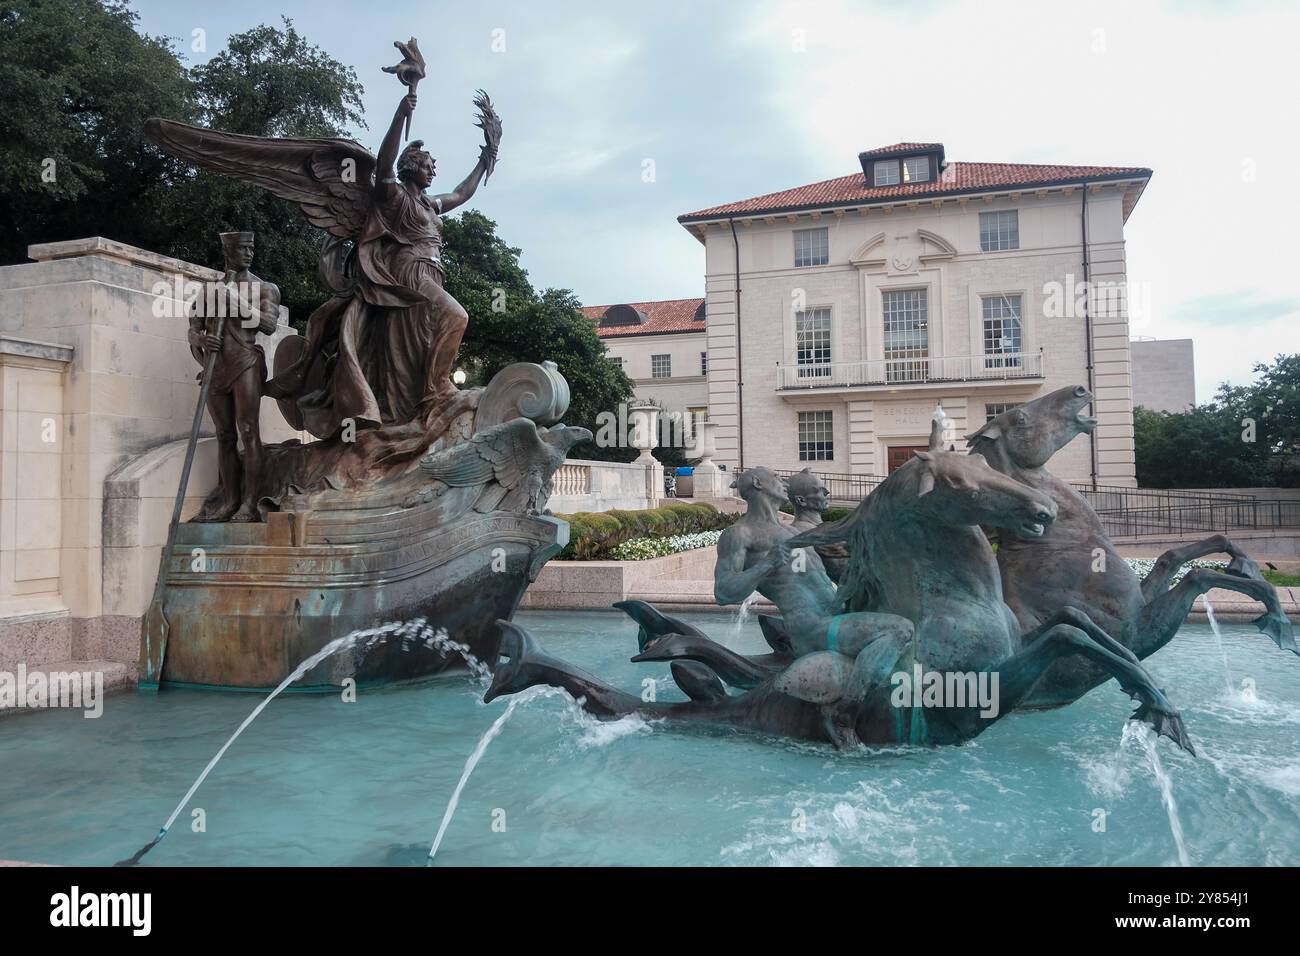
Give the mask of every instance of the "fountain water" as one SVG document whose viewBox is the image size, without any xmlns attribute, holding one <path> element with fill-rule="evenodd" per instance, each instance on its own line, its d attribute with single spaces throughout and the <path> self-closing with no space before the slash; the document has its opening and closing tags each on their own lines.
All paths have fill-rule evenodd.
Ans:
<svg viewBox="0 0 1300 956">
<path fill-rule="evenodd" d="M 453 792 L 426 860 L 426 866 L 431 866 L 435 856 L 457 807 L 462 793 L 472 773 L 492 740 L 496 738 L 512 715 L 519 703 L 532 699 L 537 694 L 527 693 L 512 697 L 506 709 L 483 734 L 467 760 L 463 771 Z"/>
<path fill-rule="evenodd" d="M 1226 685 L 1229 696 L 1234 696 L 1236 693 L 1228 663 L 1225 644 L 1213 607 L 1207 596 L 1203 599 L 1209 624 L 1215 637 L 1223 664 Z"/>
<path fill-rule="evenodd" d="M 363 642 L 369 645 L 393 636 L 400 637 L 403 649 L 408 649 L 415 642 L 434 647 L 449 654 L 456 653 L 463 657 L 472 672 L 481 677 L 490 673 L 490 669 L 468 652 L 468 647 L 451 640 L 444 630 L 435 631 L 422 618 L 407 622 L 392 622 L 373 628 L 357 630 L 333 640 L 301 663 L 264 699 L 252 711 L 211 759 L 182 798 L 153 839 L 127 860 L 121 861 L 117 865 L 135 865 L 164 838 L 177 818 L 205 780 L 231 746 L 277 696 L 314 667 L 335 653 Z"/>
<path fill-rule="evenodd" d="M 1180 865 L 1184 867 L 1191 866 L 1190 856 L 1179 817 L 1177 805 L 1173 793 L 1172 779 L 1164 768 L 1159 756 L 1154 735 L 1145 725 L 1131 720 L 1124 727 L 1122 743 L 1135 738 L 1141 743 L 1150 767 L 1160 790 L 1162 802 L 1166 810 Z"/>
<path fill-rule="evenodd" d="M 731 628 L 724 644 L 734 648 L 741 640 L 746 626 L 751 618 L 751 609 L 760 597 L 759 591 L 753 591 L 745 598 L 738 607 L 734 615 Z"/>
</svg>

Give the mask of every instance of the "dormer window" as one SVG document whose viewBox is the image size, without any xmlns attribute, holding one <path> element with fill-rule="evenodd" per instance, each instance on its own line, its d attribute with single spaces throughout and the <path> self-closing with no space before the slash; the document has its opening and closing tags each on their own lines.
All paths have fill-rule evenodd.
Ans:
<svg viewBox="0 0 1300 956">
<path fill-rule="evenodd" d="M 930 164 L 928 156 L 919 156 L 903 160 L 903 182 L 908 183 L 926 182 L 930 180 Z"/>
<path fill-rule="evenodd" d="M 936 180 L 944 167 L 944 149 L 942 143 L 900 143 L 865 152 L 858 154 L 866 181 L 872 187 L 883 187 L 931 182 Z"/>
<path fill-rule="evenodd" d="M 919 156 L 898 160 L 886 160 L 876 161 L 874 165 L 874 186 L 880 186 L 925 182 L 931 180 L 929 156 Z"/>
</svg>

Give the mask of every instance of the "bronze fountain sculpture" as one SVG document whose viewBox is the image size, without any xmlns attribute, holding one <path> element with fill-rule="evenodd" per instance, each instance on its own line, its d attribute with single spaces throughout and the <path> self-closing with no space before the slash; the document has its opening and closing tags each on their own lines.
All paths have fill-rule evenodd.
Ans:
<svg viewBox="0 0 1300 956">
<path fill-rule="evenodd" d="M 823 480 L 807 467 L 787 479 L 786 485 L 789 502 L 793 509 L 794 517 L 791 527 L 798 531 L 809 530 L 823 524 L 823 514 L 830 503 L 830 492 Z M 846 568 L 848 556 L 847 550 L 838 545 L 820 545 L 815 549 L 829 577 L 838 584 Z"/>
<path fill-rule="evenodd" d="M 199 377 L 208 381 L 206 406 L 217 432 L 219 483 L 200 512 L 190 520 L 199 522 L 250 522 L 259 520 L 255 493 L 261 473 L 260 404 L 267 378 L 264 350 L 256 342 L 256 333 L 272 334 L 276 329 L 281 296 L 278 287 L 251 272 L 255 238 L 252 232 L 221 233 L 225 262 L 222 282 L 210 284 L 191 306 L 189 338 L 191 349 L 200 366 L 213 365 Z"/>
<path fill-rule="evenodd" d="M 776 603 L 782 618 L 763 622 L 773 654 L 742 656 L 641 601 L 618 604 L 640 624 L 638 661 L 671 661 L 673 678 L 691 700 L 681 703 L 646 702 L 546 654 L 527 631 L 504 620 L 501 658 L 486 700 L 541 683 L 563 688 L 599 717 L 631 714 L 829 742 L 838 747 L 958 743 L 972 738 L 1013 709 L 1061 706 L 1112 677 L 1140 705 L 1132 716 L 1194 753 L 1178 712 L 1139 661 L 1172 638 L 1196 595 L 1213 586 L 1230 587 L 1262 601 L 1268 612 L 1255 623 L 1285 649 L 1296 650 L 1293 632 L 1272 588 L 1242 551 L 1222 536 L 1167 553 L 1142 585 L 1106 537 L 1088 502 L 1042 468 L 1048 457 L 1092 423 L 1080 410 L 1092 400 L 1088 390 L 1072 386 L 1008 412 L 971 436 L 971 454 L 943 450 L 941 423 L 933 423 L 929 448 L 888 477 L 847 518 L 798 531 L 776 521 L 776 506 L 788 491 L 768 469 L 752 468 L 736 480 L 749 512 L 719 540 L 715 595 L 720 604 L 736 603 L 755 589 Z M 1168 589 L 1169 575 L 1182 560 L 1219 550 L 1233 557 L 1228 573 L 1192 571 L 1182 585 Z M 832 585 L 813 546 L 847 546 L 849 558 L 838 592 Z M 1094 547 L 1110 557 L 1113 573 L 1090 577 L 1077 563 L 1094 557 Z M 995 558 L 986 529 L 995 529 L 1000 545 Z"/>
<path fill-rule="evenodd" d="M 1142 660 L 1172 640 L 1198 596 L 1215 587 L 1243 593 L 1264 605 L 1265 613 L 1253 623 L 1283 649 L 1299 654 L 1292 625 L 1281 606 L 1274 586 L 1263 578 L 1257 565 L 1224 534 L 1165 552 L 1142 581 L 1109 541 L 1095 512 L 1078 492 L 1045 469 L 1046 460 L 1078 434 L 1091 431 L 1096 422 L 1081 411 L 1092 401 L 1092 394 L 1081 386 L 1063 388 L 997 416 L 968 437 L 971 453 L 981 455 L 997 470 L 1051 496 L 1058 506 L 1058 517 L 1046 534 L 1034 540 L 1013 534 L 999 534 L 998 562 L 1006 601 L 1027 633 L 1033 633 L 1051 613 L 1049 606 L 1065 604 L 1079 608 Z M 1030 704 L 1049 707 L 1071 702 L 1106 679 L 1086 661 L 1060 661 L 1049 670 L 1029 697 Z M 1188 560 L 1224 552 L 1232 559 L 1225 572 L 1193 567 L 1173 589 L 1168 585 L 1175 571 Z"/>
<path fill-rule="evenodd" d="M 270 381 L 254 333 L 274 330 L 279 294 L 263 282 L 258 303 L 240 303 L 261 322 L 227 323 L 219 333 L 196 316 L 191 341 L 206 367 L 203 385 L 221 442 L 221 484 L 195 520 L 177 521 L 201 420 L 197 417 L 169 543 L 162 556 L 158 589 L 142 630 L 142 688 L 169 685 L 270 688 L 342 634 L 402 620 L 424 619 L 465 650 L 365 645 L 324 659 L 303 677 L 302 688 L 427 677 L 466 654 L 491 661 L 498 639 L 495 619 L 512 615 L 529 581 L 567 541 L 567 523 L 543 514 L 552 476 L 570 447 L 591 433 L 557 424 L 569 404 L 568 385 L 552 363 L 510 365 L 482 388 L 460 389 L 450 374 L 468 316 L 443 287 L 441 216 L 469 200 L 495 168 L 502 124 L 485 92 L 474 99 L 484 140 L 476 166 L 452 192 L 429 196 L 436 165 L 417 139 L 403 148 L 425 64 L 415 39 L 396 45 L 404 58 L 391 71 L 407 86 L 376 156 L 348 139 L 274 139 L 225 133 L 158 118 L 148 120 L 144 135 L 158 147 L 203 169 L 245 180 L 297 204 L 309 222 L 328 233 L 319 270 L 332 295 L 309 318 L 305 333 L 281 341 Z M 263 444 L 256 429 L 256 396 L 274 397 L 288 423 L 318 440 Z M 227 279 L 248 279 L 253 237 L 240 233 L 227 244 Z M 243 445 L 242 459 L 234 456 L 232 422 Z"/>
<path fill-rule="evenodd" d="M 243 179 L 298 204 L 308 220 L 328 233 L 319 271 L 332 296 L 308 318 L 306 333 L 281 342 L 270 380 L 254 332 L 272 330 L 279 294 L 268 282 L 252 297 L 231 290 L 251 281 L 252 235 L 226 236 L 225 292 L 254 323 L 215 327 L 192 315 L 191 338 L 221 448 L 221 483 L 194 521 L 178 523 L 193 439 L 154 601 L 142 632 L 142 684 L 270 688 L 345 634 L 396 620 L 431 620 L 456 643 L 404 649 L 372 641 L 315 663 L 305 674 L 307 688 L 424 677 L 468 655 L 495 668 L 487 700 L 541 683 L 563 688 L 599 717 L 637 714 L 830 742 L 838 747 L 961 743 L 1015 709 L 1061 705 L 1112 677 L 1140 704 L 1133 717 L 1192 751 L 1180 714 L 1139 661 L 1172 638 L 1196 595 L 1213 586 L 1232 587 L 1266 604 L 1259 626 L 1284 648 L 1296 650 L 1292 627 L 1254 563 L 1223 537 L 1168 553 L 1141 583 L 1114 550 L 1087 502 L 1042 467 L 1055 451 L 1090 425 L 1087 389 L 1064 389 L 1004 414 L 970 436 L 971 454 L 944 449 L 938 421 L 928 450 L 898 469 L 844 519 L 821 523 L 826 488 L 808 471 L 786 483 L 767 468 L 747 469 L 733 483 L 749 509 L 719 540 L 714 598 L 736 604 L 757 591 L 776 605 L 781 615 L 759 619 L 772 653 L 742 656 L 641 601 L 617 604 L 639 624 L 639 661 L 667 661 L 688 702 L 648 703 L 548 655 L 510 617 L 541 566 L 567 542 L 567 523 L 543 514 L 555 471 L 588 430 L 557 424 L 568 405 L 568 386 L 552 363 L 511 365 L 482 389 L 458 389 L 449 376 L 469 316 L 443 287 L 441 215 L 467 201 L 495 168 L 502 126 L 486 93 L 475 97 L 485 141 L 474 169 L 452 192 L 428 196 L 436 165 L 417 139 L 403 149 L 425 64 L 414 39 L 397 45 L 404 60 L 389 69 L 407 86 L 376 157 L 346 138 L 266 140 L 151 118 L 145 135 L 161 148 L 201 168 Z M 262 393 L 275 398 L 287 422 L 318 440 L 263 445 L 251 410 Z M 1168 577 L 1182 560 L 1218 549 L 1233 556 L 1227 574 L 1195 571 L 1171 591 Z M 1090 578 L 1078 563 L 1099 553 L 1106 571 Z M 787 497 L 796 509 L 793 525 L 777 519 Z"/>
</svg>

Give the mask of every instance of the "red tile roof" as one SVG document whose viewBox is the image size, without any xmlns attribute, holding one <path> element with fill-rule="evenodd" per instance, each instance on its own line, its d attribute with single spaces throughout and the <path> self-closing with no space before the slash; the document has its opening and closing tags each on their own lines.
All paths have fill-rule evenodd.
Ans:
<svg viewBox="0 0 1300 956">
<path fill-rule="evenodd" d="M 859 154 L 860 158 L 872 158 L 903 153 L 914 153 L 918 154 L 943 150 L 943 143 L 899 143 L 867 150 Z"/>
<path fill-rule="evenodd" d="M 684 223 L 736 214 L 754 215 L 847 205 L 865 205 L 893 200 L 922 199 L 947 195 L 1013 188 L 1026 189 L 1077 182 L 1083 178 L 1100 179 L 1150 178 L 1152 170 L 1138 167 L 1044 165 L 1032 164 L 949 162 L 937 180 L 880 187 L 869 186 L 861 170 L 842 177 L 709 208 L 679 216 L 677 221 Z M 898 144 L 883 149 L 892 152 L 908 151 L 915 147 L 919 151 L 938 144 Z"/>
<path fill-rule="evenodd" d="M 666 300 L 626 304 L 647 316 L 647 322 L 637 325 L 600 326 L 599 322 L 606 310 L 612 306 L 582 306 L 583 315 L 597 324 L 598 336 L 606 338 L 675 333 L 705 332 L 707 323 L 693 319 L 697 311 L 704 301 L 701 297 L 688 299 Z"/>
</svg>

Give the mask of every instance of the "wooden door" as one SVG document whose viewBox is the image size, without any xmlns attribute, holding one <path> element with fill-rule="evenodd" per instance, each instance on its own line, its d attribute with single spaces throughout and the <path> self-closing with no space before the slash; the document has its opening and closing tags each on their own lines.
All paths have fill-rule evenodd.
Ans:
<svg viewBox="0 0 1300 956">
<path fill-rule="evenodd" d="M 911 458 L 918 452 L 927 451 L 928 445 L 920 445 L 916 446 L 888 446 L 888 474 L 893 472 Z"/>
</svg>

